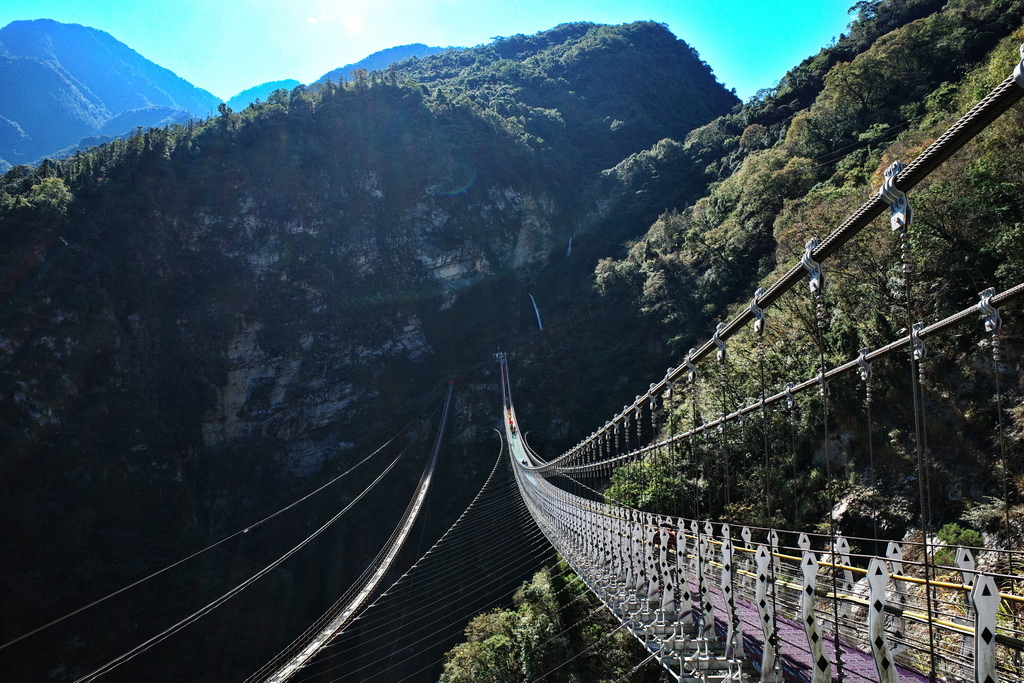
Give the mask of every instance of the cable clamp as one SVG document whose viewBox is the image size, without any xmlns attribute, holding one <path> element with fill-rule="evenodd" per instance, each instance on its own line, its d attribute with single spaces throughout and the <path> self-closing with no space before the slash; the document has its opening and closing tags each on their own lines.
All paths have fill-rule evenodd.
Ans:
<svg viewBox="0 0 1024 683">
<path fill-rule="evenodd" d="M 819 384 L 821 395 L 824 397 L 828 397 L 830 392 L 829 387 L 829 383 L 825 376 L 824 369 L 820 369 L 818 374 L 816 378 L 817 383 Z"/>
<path fill-rule="evenodd" d="M 1022 44 L 1019 49 L 1020 50 L 1021 60 L 1014 69 L 1013 76 L 1014 82 L 1020 87 L 1024 88 L 1024 44 Z"/>
<path fill-rule="evenodd" d="M 805 251 L 801 259 L 801 265 L 809 272 L 809 284 L 811 293 L 815 294 L 821 291 L 823 282 L 823 278 L 820 263 L 816 261 L 812 258 L 812 253 L 819 243 L 818 237 L 812 237 L 807 242 L 805 246 Z"/>
<path fill-rule="evenodd" d="M 765 323 L 764 318 L 764 313 L 762 308 L 758 306 L 757 301 L 763 296 L 765 292 L 764 288 L 758 288 L 755 293 L 753 298 L 750 303 L 749 309 L 754 317 L 754 332 L 759 335 L 763 333 Z"/>
<path fill-rule="evenodd" d="M 895 181 L 899 174 L 904 169 L 903 162 L 896 160 L 884 171 L 885 179 L 879 192 L 883 200 L 891 206 L 890 226 L 893 231 L 907 230 L 912 220 L 912 212 L 907 194 L 896 187 Z"/>
<path fill-rule="evenodd" d="M 859 373 L 862 381 L 869 382 L 872 376 L 872 369 L 870 363 L 867 361 L 866 356 L 870 349 L 866 347 L 859 350 L 859 355 L 856 361 L 859 369 Z"/>
<path fill-rule="evenodd" d="M 787 404 L 787 408 L 791 410 L 795 407 L 795 398 L 792 392 L 792 390 L 795 385 L 791 382 L 786 384 L 785 391 L 785 395 Z"/>
<path fill-rule="evenodd" d="M 691 348 L 688 353 L 683 365 L 688 369 L 688 381 L 692 384 L 695 382 L 697 373 L 696 368 L 692 361 L 692 359 L 696 352 L 696 348 Z"/>
<path fill-rule="evenodd" d="M 985 331 L 992 333 L 997 331 L 1001 328 L 1002 322 L 998 310 L 991 305 L 991 300 L 995 294 L 995 289 L 990 287 L 979 294 L 981 300 L 978 305 L 978 310 L 983 316 Z"/>
<path fill-rule="evenodd" d="M 919 335 L 924 326 L 924 322 L 918 322 L 913 324 L 911 334 L 912 352 L 914 360 L 921 361 L 926 357 L 926 348 L 924 342 L 921 340 Z"/>
<path fill-rule="evenodd" d="M 716 330 L 713 336 L 713 340 L 717 347 L 716 358 L 721 363 L 725 362 L 726 354 L 726 349 L 724 340 L 721 339 L 721 334 L 725 327 L 725 323 L 720 321 L 716 327 Z"/>
</svg>

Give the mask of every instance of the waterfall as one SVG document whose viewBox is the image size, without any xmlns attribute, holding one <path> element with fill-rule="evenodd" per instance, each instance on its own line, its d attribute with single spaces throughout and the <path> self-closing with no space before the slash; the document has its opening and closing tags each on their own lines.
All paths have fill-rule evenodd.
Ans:
<svg viewBox="0 0 1024 683">
<path fill-rule="evenodd" d="M 539 309 L 533 296 L 532 293 L 528 293 L 534 308 L 536 314 L 538 326 L 539 330 L 543 330 L 543 326 L 541 321 L 541 317 L 539 311 Z"/>
</svg>

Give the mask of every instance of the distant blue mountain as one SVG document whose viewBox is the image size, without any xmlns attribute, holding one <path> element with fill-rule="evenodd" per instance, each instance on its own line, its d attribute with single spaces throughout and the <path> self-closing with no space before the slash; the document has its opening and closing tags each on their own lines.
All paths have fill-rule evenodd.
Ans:
<svg viewBox="0 0 1024 683">
<path fill-rule="evenodd" d="M 451 48 L 431 47 L 421 43 L 414 43 L 385 49 L 374 53 L 358 62 L 337 68 L 329 72 L 315 82 L 320 83 L 325 83 L 329 80 L 337 83 L 352 80 L 352 72 L 361 69 L 372 71 L 385 69 L 392 64 L 411 57 L 424 57 L 442 52 Z"/>
<path fill-rule="evenodd" d="M 8 164 L 31 163 L 77 145 L 86 137 L 124 134 L 139 126 L 147 127 L 205 117 L 215 112 L 220 100 L 208 92 L 192 85 L 169 70 L 146 59 L 105 32 L 76 24 L 65 24 L 46 19 L 13 22 L 0 30 L 0 170 Z"/>
<path fill-rule="evenodd" d="M 298 81 L 293 79 L 288 79 L 264 83 L 245 90 L 227 100 L 227 104 L 232 110 L 239 111 L 248 106 L 256 100 L 266 100 L 269 95 L 273 92 L 280 89 L 291 90 L 302 84 Z"/>
</svg>

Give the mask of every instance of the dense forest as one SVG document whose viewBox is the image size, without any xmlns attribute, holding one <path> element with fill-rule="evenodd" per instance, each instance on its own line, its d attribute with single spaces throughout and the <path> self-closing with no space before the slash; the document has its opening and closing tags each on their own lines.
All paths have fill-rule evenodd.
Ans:
<svg viewBox="0 0 1024 683">
<path fill-rule="evenodd" d="M 807 237 L 825 235 L 880 185 L 882 171 L 893 159 L 909 160 L 1017 65 L 1024 32 L 1021 0 L 889 0 L 858 2 L 849 31 L 743 105 L 718 82 L 699 55 L 660 24 L 572 25 L 402 62 L 343 81 L 279 91 L 239 112 L 224 106 L 209 120 L 145 130 L 73 156 L 14 168 L 0 179 L 0 444 L 2 530 L 0 640 L 7 642 L 261 518 L 351 467 L 415 418 L 420 442 L 429 439 L 429 409 L 448 376 L 458 380 L 451 441 L 425 536 L 438 536 L 468 503 L 493 463 L 500 396 L 493 351 L 512 353 L 518 413 L 537 451 L 553 455 L 575 443 L 751 300 L 752 293 L 798 261 Z M 816 529 L 833 499 L 843 500 L 843 532 L 857 535 L 876 522 L 894 539 L 914 530 L 918 508 L 904 374 L 894 365 L 876 370 L 874 444 L 856 436 L 865 419 L 857 384 L 833 386 L 831 431 L 823 433 L 820 399 L 810 397 L 769 435 L 783 460 L 768 469 L 736 431 L 728 484 L 714 459 L 671 469 L 623 467 L 608 495 L 649 510 L 689 513 L 681 488 L 711 517 Z M 986 286 L 1004 289 L 1024 279 L 1021 111 L 1018 105 L 912 193 L 915 316 L 928 322 L 972 303 Z M 375 553 L 404 506 L 424 460 L 411 457 L 388 492 L 239 601 L 203 632 L 179 636 L 111 675 L 109 679 L 192 680 L 243 679 L 314 620 Z M 1000 471 L 993 438 L 995 377 L 974 334 L 933 343 L 926 367 L 936 522 L 962 525 L 1001 543 L 1020 543 L 1021 329 L 1008 324 L 1001 338 L 1007 468 Z M 367 475 L 277 526 L 253 533 L 146 590 L 0 652 L 9 680 L 74 680 L 249 574 L 313 529 L 371 479 Z M 825 264 L 827 324 L 818 345 L 813 302 L 799 290 L 769 311 L 764 362 L 769 379 L 816 374 L 819 353 L 831 364 L 892 339 L 905 325 L 898 243 L 882 220 Z M 509 606 L 474 619 L 444 669 L 445 681 L 472 680 L 481 666 L 503 681 L 543 672 L 543 659 L 585 650 L 610 630 L 600 617 L 533 657 L 533 643 L 592 610 L 564 599 L 575 579 L 554 569 L 529 580 Z M 614 680 L 631 670 L 628 637 L 562 670 L 558 680 Z M 762 388 L 753 341 L 732 344 L 727 400 L 735 406 Z M 702 378 L 700 415 L 721 412 L 717 379 Z M 827 438 L 841 445 L 831 480 L 819 452 Z M 414 672 L 440 652 L 403 652 Z"/>
</svg>

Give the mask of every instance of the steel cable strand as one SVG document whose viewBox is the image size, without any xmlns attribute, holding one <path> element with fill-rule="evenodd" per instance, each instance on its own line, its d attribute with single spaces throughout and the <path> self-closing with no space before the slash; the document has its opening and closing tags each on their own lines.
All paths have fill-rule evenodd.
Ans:
<svg viewBox="0 0 1024 683">
<path fill-rule="evenodd" d="M 838 564 L 837 539 L 838 529 L 835 518 L 835 507 L 834 474 L 830 455 L 829 418 L 829 387 L 826 377 L 827 365 L 824 334 L 827 321 L 824 272 L 820 264 L 814 261 L 811 256 L 812 250 L 817 243 L 817 239 L 813 238 L 807 244 L 803 265 L 810 270 L 810 286 L 811 304 L 814 308 L 815 330 L 815 339 L 818 349 L 820 391 L 822 404 L 822 419 L 824 439 L 824 456 L 826 468 L 826 487 L 828 503 L 829 552 L 833 566 L 830 573 L 832 591 L 833 653 L 837 676 L 840 683 L 845 680 L 843 652 L 840 630 L 840 608 L 838 596 L 838 570 L 834 565 Z"/>
<path fill-rule="evenodd" d="M 464 562 L 463 558 L 457 556 L 451 557 L 443 556 L 437 561 L 443 564 L 436 566 L 430 564 L 424 569 L 424 559 L 431 559 L 436 556 L 438 550 L 428 558 L 422 558 L 405 573 L 408 574 L 415 570 L 435 572 L 442 570 L 451 565 L 457 565 Z M 475 529 L 469 528 L 465 534 L 454 535 L 450 537 L 442 550 L 477 543 L 478 539 L 468 534 Z M 487 519 L 502 520 L 509 523 L 507 517 L 510 512 L 508 505 L 506 504 L 488 513 Z"/>
<path fill-rule="evenodd" d="M 617 679 L 614 683 L 621 683 L 635 673 L 641 668 L 660 654 L 658 651 L 653 652 L 644 659 L 623 676 Z"/>
<path fill-rule="evenodd" d="M 608 608 L 602 603 L 570 626 L 564 628 L 559 632 L 551 636 L 524 653 L 522 657 L 527 657 L 538 649 L 575 628 L 589 619 L 598 612 Z M 443 659 L 433 662 L 427 666 L 420 669 L 399 681 L 398 683 L 408 680 L 429 668 L 443 661 Z M 590 593 L 590 589 L 586 588 L 582 593 L 566 606 Z"/>
<path fill-rule="evenodd" d="M 540 676 L 532 680 L 531 683 L 538 683 L 570 662 L 589 652 L 626 626 L 624 621 L 620 625 L 607 633 L 588 647 L 565 660 L 560 663 Z"/>
<path fill-rule="evenodd" d="M 367 611 L 383 603 L 389 597 L 391 596 L 386 594 L 379 597 L 372 603 L 365 608 L 362 613 L 363 615 Z M 357 615 L 350 623 L 349 625 L 356 623 L 362 619 L 362 615 Z M 378 630 L 384 626 L 382 625 L 377 625 L 374 630 Z M 339 632 L 336 636 L 340 637 L 343 633 Z M 331 647 L 330 643 L 323 647 Z M 385 622 L 385 624 L 391 622 Z"/>
<path fill-rule="evenodd" d="M 359 493 L 352 501 L 304 540 L 255 574 L 251 577 L 193 613 L 163 631 L 84 676 L 76 679 L 75 683 L 86 683 L 108 672 L 169 637 L 209 613 L 271 571 L 311 542 L 332 525 L 357 503 L 389 473 L 408 450 L 402 451 L 369 486 Z"/>
<path fill-rule="evenodd" d="M 384 592 L 374 601 L 375 603 L 390 595 L 396 584 L 404 580 L 416 570 L 420 570 L 421 574 L 428 576 L 439 571 L 450 571 L 454 567 L 467 564 L 467 560 L 459 555 L 453 555 L 451 559 L 445 558 L 436 560 L 441 564 L 427 563 L 436 556 L 435 552 L 439 550 L 450 550 L 452 546 L 459 547 L 467 543 L 478 543 L 480 539 L 476 536 L 467 536 L 463 538 L 453 534 L 445 540 L 449 541 L 442 548 L 440 541 L 418 560 Z M 500 525 L 492 528 L 492 531 L 501 529 L 508 525 L 513 525 L 526 519 L 517 520 L 515 514 L 511 515 L 507 505 L 504 501 L 498 501 L 503 503 L 501 507 L 489 513 L 480 520 L 472 520 L 466 524 L 474 522 L 488 524 L 493 520 L 498 520 Z M 515 512 L 522 509 L 526 505 L 517 497 L 512 501 L 517 505 L 511 512 Z M 466 533 L 475 532 L 473 528 L 462 526 Z"/>
<path fill-rule="evenodd" d="M 323 664 L 330 660 L 348 653 L 346 649 L 350 642 L 345 637 L 357 637 L 350 631 L 331 644 L 330 648 L 341 648 L 336 653 L 325 656 L 321 655 L 316 662 Z M 386 654 L 369 662 L 355 671 L 359 671 L 374 666 L 388 659 L 390 655 Z M 338 665 L 299 680 L 309 680 L 320 677 L 338 669 L 342 665 Z M 389 647 L 387 642 L 358 657 L 364 659 Z M 360 640 L 363 644 L 391 636 L 394 630 L 390 630 L 367 641 Z M 430 634 L 420 639 L 411 644 L 419 643 L 430 638 Z M 422 631 L 427 627 L 415 630 L 408 635 L 413 635 Z M 473 609 L 461 616 L 467 618 L 472 615 Z M 497 602 L 503 598 L 500 597 L 491 602 Z M 452 637 L 452 635 L 442 635 L 442 637 Z M 372 616 L 363 616 L 363 618 L 372 618 Z M 435 629 L 432 634 L 439 634 Z"/>
<path fill-rule="evenodd" d="M 558 633 L 550 637 L 524 654 L 524 656 L 527 656 L 547 643 L 571 630 L 591 617 L 597 612 L 605 608 L 605 604 L 600 605 L 576 622 Z M 440 659 L 436 660 L 401 679 L 396 683 L 401 683 L 414 678 L 423 672 L 443 662 L 444 656 Z M 584 590 L 572 600 L 564 606 L 567 607 L 580 599 L 590 593 L 590 588 L 584 588 Z"/>
<path fill-rule="evenodd" d="M 339 665 L 315 674 L 307 678 L 299 679 L 298 683 L 316 679 L 339 668 L 344 665 Z M 386 659 L 381 657 L 358 668 L 349 671 L 346 676 L 358 673 Z M 481 611 L 481 607 L 475 606 L 463 612 L 458 620 L 464 620 Z M 506 598 L 507 594 L 503 594 L 492 600 L 484 604 L 482 608 L 484 611 L 497 604 Z M 411 642 L 406 645 L 409 647 L 419 644 L 428 639 L 433 635 L 438 635 L 436 629 L 432 634 Z M 517 567 L 528 565 L 534 559 L 530 556 L 525 558 L 516 565 Z M 329 659 L 339 656 L 345 653 L 337 653 L 320 659 L 321 663 Z M 374 652 L 384 649 L 388 645 L 384 645 L 373 650 L 368 653 L 364 657 Z M 430 626 L 426 626 L 413 632 L 418 633 Z M 546 540 L 544 545 L 538 547 L 538 549 L 547 547 Z M 515 572 L 506 571 L 505 574 L 510 575 Z M 383 636 L 378 637 L 365 642 L 371 642 Z M 494 579 L 487 584 L 496 582 L 499 579 Z M 344 679 L 338 678 L 331 681 L 339 681 Z M 549 552 L 547 556 L 551 556 Z"/>
<path fill-rule="evenodd" d="M 507 465 L 504 448 L 504 441 L 494 465 L 486 480 L 471 502 L 444 534 L 424 553 L 396 583 L 414 570 L 438 548 L 450 538 L 460 526 L 463 521 L 469 514 L 482 508 L 484 504 L 481 499 L 492 485 L 507 484 L 512 483 L 511 469 L 507 466 L 502 469 L 502 464 Z M 502 480 L 496 484 L 497 480 L 496 475 L 501 476 Z M 387 595 L 390 588 L 381 595 Z M 498 495 L 505 493 L 499 490 Z"/>
<path fill-rule="evenodd" d="M 441 594 L 431 601 L 422 603 L 421 608 L 425 609 L 441 603 L 441 606 L 414 619 L 409 623 L 416 623 L 430 617 L 445 607 L 449 602 L 449 598 L 453 595 L 466 592 L 470 589 L 475 590 L 491 585 L 496 580 L 502 578 L 501 574 L 496 575 L 492 574 L 483 577 L 469 584 L 452 588 L 449 592 Z M 371 621 L 368 629 L 360 633 L 361 642 L 365 644 L 391 634 L 395 629 L 389 629 L 383 633 L 368 639 L 367 635 L 380 631 L 397 620 L 392 619 L 374 625 Z M 509 557 L 513 558 L 524 551 L 513 546 L 504 554 L 496 558 L 503 560 Z M 543 547 L 543 543 L 546 539 L 541 538 L 531 541 L 532 547 L 527 550 L 533 552 Z M 365 614 L 355 621 L 364 621 L 375 618 L 382 620 L 383 616 L 369 615 Z"/>
<path fill-rule="evenodd" d="M 363 459 L 341 474 L 300 498 L 264 518 L 154 572 L 83 606 L 1 645 L 0 651 L 83 612 L 165 573 L 237 537 L 255 529 L 299 505 L 330 487 L 359 468 L 392 443 L 422 417 L 429 407 L 429 405 L 387 441 Z"/>
<path fill-rule="evenodd" d="M 440 595 L 431 601 L 423 603 L 422 607 L 429 607 L 445 600 L 455 593 L 463 592 L 467 589 L 473 589 L 480 585 L 489 585 L 488 579 L 494 579 L 494 574 L 490 574 L 466 586 L 456 587 L 451 591 Z M 361 632 L 360 637 L 364 643 L 371 642 L 392 632 L 391 631 L 367 640 L 366 636 L 382 629 L 395 620 L 375 625 L 367 631 Z M 514 556 L 522 550 L 510 544 L 501 555 L 496 556 L 497 559 L 503 560 L 510 556 Z M 378 617 L 368 614 L 372 607 L 378 607 L 380 603 L 376 602 L 369 606 L 363 614 L 356 618 L 355 623 Z M 420 621 L 438 610 L 435 609 L 418 618 L 414 622 Z M 537 546 L 537 540 L 525 539 L 523 545 L 531 544 Z M 539 532 L 535 527 L 535 535 Z"/>
<path fill-rule="evenodd" d="M 429 607 L 440 602 L 444 602 L 451 594 L 460 592 L 467 587 L 454 587 L 449 593 L 444 593 L 431 600 L 421 602 L 421 608 Z M 520 550 L 514 546 L 510 546 L 500 555 L 496 555 L 494 559 L 499 559 L 503 560 L 509 557 L 514 557 Z M 361 636 L 365 636 L 369 633 L 376 631 L 395 621 L 395 619 L 374 625 L 370 630 L 362 632 Z M 367 607 L 368 610 L 373 607 L 380 609 L 384 609 L 388 606 L 382 601 L 378 600 Z M 361 616 L 352 622 L 354 623 L 358 621 L 364 621 Z M 374 616 L 378 621 L 384 617 Z M 413 620 L 410 624 L 420 620 L 420 618 Z M 392 598 L 392 593 L 386 597 Z M 471 587 L 476 584 L 470 584 Z M 364 637 L 364 642 L 367 642 Z"/>
<path fill-rule="evenodd" d="M 436 659 L 426 666 L 410 675 L 414 676 L 420 672 L 435 666 L 444 660 L 443 654 L 440 658 Z M 576 600 L 578 600 L 589 592 L 589 589 L 585 589 L 583 593 L 575 598 L 567 604 L 570 604 Z M 488 608 L 493 605 L 497 602 L 501 600 L 505 596 L 501 596 L 495 600 L 489 602 L 485 607 Z M 371 663 L 368 667 L 378 663 L 383 659 L 383 657 L 377 659 Z M 475 614 L 479 614 L 483 613 L 486 609 L 476 610 Z M 467 618 L 473 615 L 473 611 L 467 614 Z M 413 633 L 418 633 L 424 629 L 419 629 Z M 371 651 L 373 652 L 383 649 L 379 647 L 379 648 Z M 421 642 L 424 639 L 420 639 L 417 643 Z M 400 679 L 402 680 L 406 680 L 410 677 L 407 675 L 407 679 Z M 394 668 L 389 666 L 388 669 Z M 446 637 L 452 637 L 451 635 Z M 332 655 L 333 657 L 338 655 Z"/>
<path fill-rule="evenodd" d="M 453 389 L 451 382 L 448 387 L 444 409 L 430 458 L 420 478 L 411 500 L 391 535 L 366 569 L 335 603 L 309 628 L 259 671 L 248 679 L 247 683 L 273 668 L 286 657 L 290 660 L 264 680 L 285 680 L 289 677 L 288 670 L 298 668 L 315 653 L 317 641 L 324 642 L 330 640 L 363 605 L 391 565 L 408 536 L 426 502 L 440 450 L 447 423 Z"/>
<path fill-rule="evenodd" d="M 691 438 L 696 434 L 706 432 L 718 426 L 722 420 L 718 418 L 707 422 L 684 432 L 642 449 L 597 462 L 573 467 L 562 468 L 557 471 L 560 476 L 566 476 L 570 472 L 585 471 L 593 467 L 621 462 L 647 452 L 653 447 L 658 447 L 676 441 Z M 914 340 L 911 334 L 898 339 L 863 356 L 859 356 L 829 370 L 823 378 L 830 380 L 859 368 L 859 362 L 863 359 L 870 361 L 886 357 L 912 344 Z M 976 316 L 979 308 L 973 305 L 921 329 L 917 334 L 918 339 L 925 339 Z M 770 405 L 784 400 L 788 401 L 796 394 L 818 385 L 821 379 L 819 375 L 792 385 L 765 399 L 765 404 Z M 1024 282 L 991 297 L 991 305 L 1000 305 L 1024 296 Z M 746 414 L 760 409 L 760 403 L 755 403 L 727 416 L 728 420 L 736 419 L 741 412 Z"/>
<path fill-rule="evenodd" d="M 476 614 L 485 612 L 493 607 L 507 598 L 507 594 L 503 594 L 483 605 L 483 609 L 472 608 L 460 616 L 459 621 L 467 621 Z M 378 658 L 378 659 L 350 672 L 350 674 L 357 673 L 384 660 L 384 658 Z M 408 648 L 422 643 L 431 636 L 426 636 L 408 644 Z M 433 662 L 429 665 L 420 669 L 412 675 L 415 675 L 426 669 L 436 665 L 443 660 L 443 658 Z M 332 679 L 332 683 L 343 680 L 344 678 Z M 340 665 L 331 669 L 331 671 L 341 667 Z M 301 681 L 313 680 L 308 678 Z M 401 680 L 408 680 L 408 677 Z"/>
</svg>

